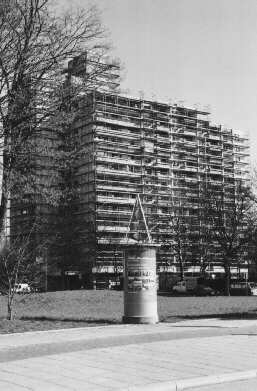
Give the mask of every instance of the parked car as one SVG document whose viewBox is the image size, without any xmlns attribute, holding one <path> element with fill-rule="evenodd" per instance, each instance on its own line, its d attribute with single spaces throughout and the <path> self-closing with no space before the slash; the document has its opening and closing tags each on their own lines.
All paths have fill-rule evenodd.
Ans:
<svg viewBox="0 0 257 391">
<path fill-rule="evenodd" d="M 253 282 L 249 282 L 250 292 L 251 290 L 251 295 L 256 296 L 257 296 L 257 284 Z"/>
<path fill-rule="evenodd" d="M 214 296 L 216 294 L 214 290 L 211 287 L 203 285 L 197 285 L 197 287 L 195 288 L 193 293 L 197 296 Z"/>
<path fill-rule="evenodd" d="M 19 284 L 15 284 L 14 289 L 15 293 L 20 294 L 31 293 L 31 289 L 29 285 L 30 284 L 24 283 L 17 283 Z"/>
<path fill-rule="evenodd" d="M 104 290 L 109 289 L 109 280 L 96 280 L 95 285 L 96 289 L 99 290 Z"/>
<path fill-rule="evenodd" d="M 241 281 L 243 282 L 238 281 L 232 282 L 231 281 L 230 288 L 230 293 L 231 295 L 240 296 L 251 295 L 252 293 L 252 291 L 250 285 L 251 284 L 246 281 Z"/>
<path fill-rule="evenodd" d="M 173 286 L 172 290 L 174 293 L 183 294 L 189 293 L 190 294 L 195 288 L 197 284 L 197 278 L 193 277 L 187 277 L 183 280 L 179 281 Z"/>
<path fill-rule="evenodd" d="M 120 281 L 114 281 L 110 280 L 109 283 L 109 289 L 116 290 L 121 290 L 121 285 Z"/>
<path fill-rule="evenodd" d="M 172 290 L 174 293 L 183 294 L 185 294 L 187 292 L 186 281 L 179 281 L 173 286 Z"/>
</svg>

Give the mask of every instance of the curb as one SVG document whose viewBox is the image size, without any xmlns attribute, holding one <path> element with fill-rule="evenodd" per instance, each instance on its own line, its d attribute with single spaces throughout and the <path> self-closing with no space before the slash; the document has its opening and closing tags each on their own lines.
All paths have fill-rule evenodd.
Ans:
<svg viewBox="0 0 257 391">
<path fill-rule="evenodd" d="M 180 332 L 175 333 L 168 331 L 151 332 L 143 333 L 135 333 L 120 335 L 116 333 L 116 335 L 113 334 L 95 337 L 92 334 L 89 339 L 87 336 L 74 339 L 67 338 L 62 340 L 50 341 L 45 340 L 37 342 L 36 341 L 32 344 L 15 345 L 0 347 L 0 363 L 14 361 L 22 360 L 26 358 L 33 358 L 58 354 L 63 353 L 78 352 L 84 350 L 90 350 L 98 348 L 107 348 L 125 346 L 135 344 L 147 343 L 163 341 L 169 341 L 183 339 L 188 339 L 212 337 L 212 338 L 230 335 L 222 329 L 218 329 L 214 332 L 213 330 L 201 330 L 201 336 L 195 335 L 196 331 Z"/>
<path fill-rule="evenodd" d="M 217 375 L 198 377 L 187 379 L 179 380 L 164 382 L 159 382 L 148 384 L 141 386 L 132 386 L 122 390 L 123 391 L 180 391 L 197 387 L 224 383 L 237 381 L 251 379 L 257 377 L 257 370 L 250 370 L 246 371 L 243 371 Z"/>
</svg>

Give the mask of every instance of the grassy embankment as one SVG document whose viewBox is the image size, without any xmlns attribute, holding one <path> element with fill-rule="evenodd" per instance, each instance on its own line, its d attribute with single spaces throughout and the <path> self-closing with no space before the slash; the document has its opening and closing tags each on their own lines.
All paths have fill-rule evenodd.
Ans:
<svg viewBox="0 0 257 391">
<path fill-rule="evenodd" d="M 6 297 L 0 295 L 0 333 L 13 332 L 19 332 L 31 330 L 43 330 L 70 327 L 79 327 L 121 323 L 121 319 L 123 314 L 123 292 L 109 291 L 93 291 L 82 290 L 78 291 L 71 291 L 40 293 L 16 297 L 15 310 L 15 319 L 12 321 L 5 320 L 6 314 Z M 160 320 L 167 322 L 173 322 L 189 318 L 208 317 L 232 317 L 257 318 L 257 297 L 225 297 L 221 296 L 213 297 L 172 297 L 158 296 L 158 309 Z"/>
</svg>

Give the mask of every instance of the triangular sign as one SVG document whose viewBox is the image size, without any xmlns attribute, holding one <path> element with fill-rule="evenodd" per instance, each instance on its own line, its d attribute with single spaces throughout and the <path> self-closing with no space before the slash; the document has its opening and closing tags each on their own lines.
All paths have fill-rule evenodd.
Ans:
<svg viewBox="0 0 257 391">
<path fill-rule="evenodd" d="M 129 224 L 127 234 L 126 236 L 127 242 L 138 242 L 151 243 L 152 241 L 150 233 L 147 224 L 144 212 L 139 195 L 138 193 L 136 199 L 133 209 L 133 210 Z"/>
</svg>

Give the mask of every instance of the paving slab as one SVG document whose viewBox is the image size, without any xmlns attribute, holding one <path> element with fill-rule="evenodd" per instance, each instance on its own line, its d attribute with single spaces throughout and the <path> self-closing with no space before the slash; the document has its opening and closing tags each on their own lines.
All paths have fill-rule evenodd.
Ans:
<svg viewBox="0 0 257 391">
<path fill-rule="evenodd" d="M 220 383 L 248 379 L 257 375 L 257 321 L 231 321 L 225 322 L 218 319 L 198 320 L 172 324 L 144 325 L 121 325 L 59 330 L 46 332 L 31 332 L 22 334 L 0 335 L 0 389 L 9 391 L 24 390 L 78 390 L 101 391 L 107 390 L 132 391 L 169 391 L 203 387 L 208 384 Z"/>
<path fill-rule="evenodd" d="M 165 390 L 170 389 L 172 384 L 181 387 L 175 389 L 184 389 L 197 384 L 207 384 L 211 377 L 223 376 L 252 370 L 257 368 L 257 336 L 230 335 L 226 336 L 210 337 L 151 342 L 140 344 L 136 344 L 80 351 L 26 359 L 17 361 L 12 361 L 0 364 L 0 378 L 3 382 L 12 380 L 16 386 L 27 387 L 34 390 L 55 389 L 82 390 L 82 384 L 88 386 L 83 389 L 94 389 L 100 391 L 106 389 L 133 390 L 140 390 L 144 387 L 151 391 L 153 386 Z M 206 378 L 207 383 L 202 381 Z"/>
<path fill-rule="evenodd" d="M 186 390 L 189 391 L 256 391 L 257 389 L 257 377 L 253 378 L 243 380 L 228 382 L 224 382 L 212 385 L 191 387 Z"/>
<path fill-rule="evenodd" d="M 229 328 L 235 328 L 256 327 L 256 331 L 257 329 L 257 319 L 238 319 L 220 318 L 216 317 L 218 318 L 210 318 L 192 319 L 172 324 L 174 328 L 179 327 L 198 327 Z"/>
<path fill-rule="evenodd" d="M 201 329 L 252 329 L 252 331 L 257 331 L 257 320 L 227 320 L 215 318 L 213 319 L 195 319 L 183 321 L 175 323 L 159 323 L 155 325 L 125 325 L 127 324 L 118 325 L 89 327 L 55 330 L 26 332 L 22 333 L 4 334 L 0 334 L 0 350 L 32 345 L 38 344 L 63 342 L 81 340 L 97 340 L 109 338 L 117 336 L 122 337 L 153 335 L 153 334 L 160 335 L 167 333 L 172 334 L 177 334 L 179 331 L 185 335 L 189 329 L 193 330 L 196 329 L 199 333 Z"/>
</svg>

